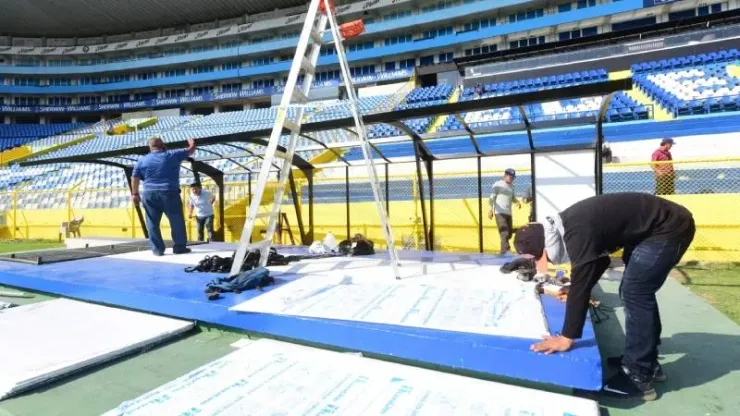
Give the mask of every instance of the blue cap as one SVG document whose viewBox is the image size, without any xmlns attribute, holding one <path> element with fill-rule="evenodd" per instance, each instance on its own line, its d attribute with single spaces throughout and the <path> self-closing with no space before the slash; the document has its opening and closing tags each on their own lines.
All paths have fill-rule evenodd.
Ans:
<svg viewBox="0 0 740 416">
<path fill-rule="evenodd" d="M 509 168 L 505 170 L 505 175 L 508 175 L 512 177 L 516 177 L 516 173 L 514 169 L 510 168 Z"/>
</svg>

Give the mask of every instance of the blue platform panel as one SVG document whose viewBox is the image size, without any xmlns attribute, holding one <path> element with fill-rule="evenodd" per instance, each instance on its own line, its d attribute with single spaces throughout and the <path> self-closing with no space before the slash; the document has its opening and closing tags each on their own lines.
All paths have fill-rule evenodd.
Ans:
<svg viewBox="0 0 740 416">
<path fill-rule="evenodd" d="M 530 351 L 532 340 L 391 325 L 265 314 L 230 312 L 229 308 L 261 294 L 258 290 L 237 294 L 225 294 L 221 300 L 207 301 L 204 292 L 206 283 L 218 275 L 207 273 L 186 273 L 180 256 L 146 257 L 148 253 L 139 253 L 144 259 L 102 257 L 71 262 L 38 266 L 0 262 L 0 284 L 55 294 L 62 296 L 244 330 L 282 339 L 359 352 L 372 356 L 406 360 L 458 370 L 594 391 L 602 387 L 601 359 L 591 323 L 587 322 L 583 335 L 570 352 L 547 356 Z M 402 259 L 425 262 L 476 262 L 480 264 L 501 264 L 507 259 L 475 254 L 461 257 L 458 253 L 416 253 L 402 252 Z M 565 310 L 564 304 L 548 297 L 541 297 L 550 330 L 556 333 L 562 327 Z M 278 285 L 303 277 L 298 273 L 312 261 L 306 260 L 283 268 L 283 272 L 274 272 Z M 234 247 L 227 245 L 210 245 L 212 251 L 207 251 L 209 246 L 199 246 L 189 258 L 201 258 L 206 254 L 220 254 Z M 376 255 L 379 262 L 383 262 L 385 255 Z M 265 288 L 268 292 L 278 286 Z"/>
</svg>

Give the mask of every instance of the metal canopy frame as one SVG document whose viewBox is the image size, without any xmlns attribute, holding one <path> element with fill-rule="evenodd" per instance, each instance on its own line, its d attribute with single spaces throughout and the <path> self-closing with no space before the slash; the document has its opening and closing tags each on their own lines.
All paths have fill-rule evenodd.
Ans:
<svg viewBox="0 0 740 416">
<path fill-rule="evenodd" d="M 395 163 L 383 154 L 377 146 L 387 143 L 412 142 L 416 167 L 418 191 L 422 201 L 421 208 L 426 250 L 434 251 L 434 206 L 433 161 L 476 157 L 478 161 L 478 175 L 479 217 L 482 213 L 481 157 L 488 156 L 529 153 L 531 158 L 533 209 L 536 203 L 534 178 L 535 174 L 535 153 L 544 152 L 595 149 L 596 192 L 602 193 L 602 162 L 603 124 L 610 101 L 616 92 L 632 89 L 632 77 L 593 83 L 514 94 L 364 115 L 363 120 L 365 124 L 386 124 L 396 127 L 406 137 L 395 140 L 374 139 L 370 146 L 386 164 L 386 204 L 388 204 L 387 164 Z M 238 156 L 261 158 L 259 154 L 233 144 L 241 142 L 266 147 L 271 128 L 206 137 L 196 139 L 198 148 L 219 156 L 203 158 L 199 161 L 191 161 L 195 178 L 199 182 L 198 171 L 212 178 L 219 187 L 221 220 L 220 231 L 223 239 L 223 172 L 203 162 L 209 160 L 227 159 L 244 168 L 251 178 L 253 171 L 232 160 Z M 453 115 L 462 126 L 473 148 L 475 153 L 458 154 L 447 157 L 435 155 L 426 144 L 425 139 L 461 136 L 459 132 L 451 134 L 420 135 L 403 123 L 405 119 Z M 526 105 L 544 102 L 595 96 L 604 97 L 596 117 L 531 122 L 525 110 Z M 536 147 L 531 130 L 596 124 L 595 141 L 590 145 L 554 146 Z M 123 168 L 130 185 L 131 167 L 104 159 L 147 154 L 149 150 L 148 145 L 88 154 L 20 162 L 20 166 L 30 166 L 61 163 L 96 163 Z M 359 142 L 327 145 L 309 134 L 323 131 L 341 129 L 353 134 L 354 118 L 347 117 L 338 119 L 304 123 L 301 128 L 301 137 L 316 143 L 320 148 L 334 152 L 347 169 L 353 165 L 339 153 L 337 149 L 359 147 Z M 513 124 L 475 131 L 464 120 L 463 113 L 511 107 L 518 108 L 523 124 Z M 293 166 L 301 170 L 307 178 L 309 205 L 309 231 L 305 231 L 294 179 L 289 181 L 303 244 L 311 244 L 314 235 L 313 212 L 313 165 L 296 154 L 292 161 Z M 528 139 L 528 150 L 485 152 L 481 149 L 478 138 L 482 135 L 518 131 L 526 131 Z M 202 147 L 217 144 L 223 144 L 245 151 L 242 155 L 231 154 L 224 156 Z M 422 163 L 429 181 L 429 214 L 426 209 Z M 187 148 L 187 141 L 167 142 L 168 149 Z M 146 229 L 141 211 L 137 206 L 137 213 L 146 236 Z M 482 222 L 479 221 L 480 250 L 482 251 Z M 278 145 L 278 151 L 285 151 L 284 147 Z M 349 207 L 347 228 L 349 233 Z"/>
</svg>

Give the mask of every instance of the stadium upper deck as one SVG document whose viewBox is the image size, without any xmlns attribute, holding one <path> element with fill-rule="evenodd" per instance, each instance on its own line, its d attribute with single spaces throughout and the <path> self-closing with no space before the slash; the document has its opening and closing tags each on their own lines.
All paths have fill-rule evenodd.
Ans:
<svg viewBox="0 0 740 416">
<path fill-rule="evenodd" d="M 172 100 L 172 104 L 187 103 L 184 97 L 223 94 L 236 99 L 277 94 L 289 65 L 301 20 L 300 13 L 271 19 L 254 16 L 227 21 L 228 26 L 217 27 L 216 23 L 191 26 L 192 32 L 182 33 L 168 29 L 136 34 L 80 39 L 36 39 L 0 38 L 0 62 L 0 104 L 4 113 L 44 112 L 39 106 L 99 106 L 98 110 L 119 109 L 118 104 L 131 101 Z M 583 37 L 720 12 L 737 8 L 737 1 L 707 3 L 695 0 L 673 2 L 640 0 L 527 1 L 522 0 L 492 1 L 468 0 L 413 3 L 405 0 L 371 0 L 338 7 L 341 20 L 364 19 L 367 28 L 364 34 L 346 46 L 353 74 L 361 83 L 410 78 L 414 67 L 443 63 L 456 58 Z M 325 69 L 317 74 L 317 83 L 337 84 L 339 73 L 331 48 L 327 48 L 319 64 Z"/>
</svg>

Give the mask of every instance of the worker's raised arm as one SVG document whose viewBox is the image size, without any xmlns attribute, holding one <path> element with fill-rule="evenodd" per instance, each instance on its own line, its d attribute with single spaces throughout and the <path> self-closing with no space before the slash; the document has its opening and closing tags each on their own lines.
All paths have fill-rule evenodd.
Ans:
<svg viewBox="0 0 740 416">
<path fill-rule="evenodd" d="M 196 148 L 196 145 L 194 139 L 190 138 L 187 140 L 188 146 L 187 151 L 189 156 L 193 156 L 195 152 Z"/>
</svg>

